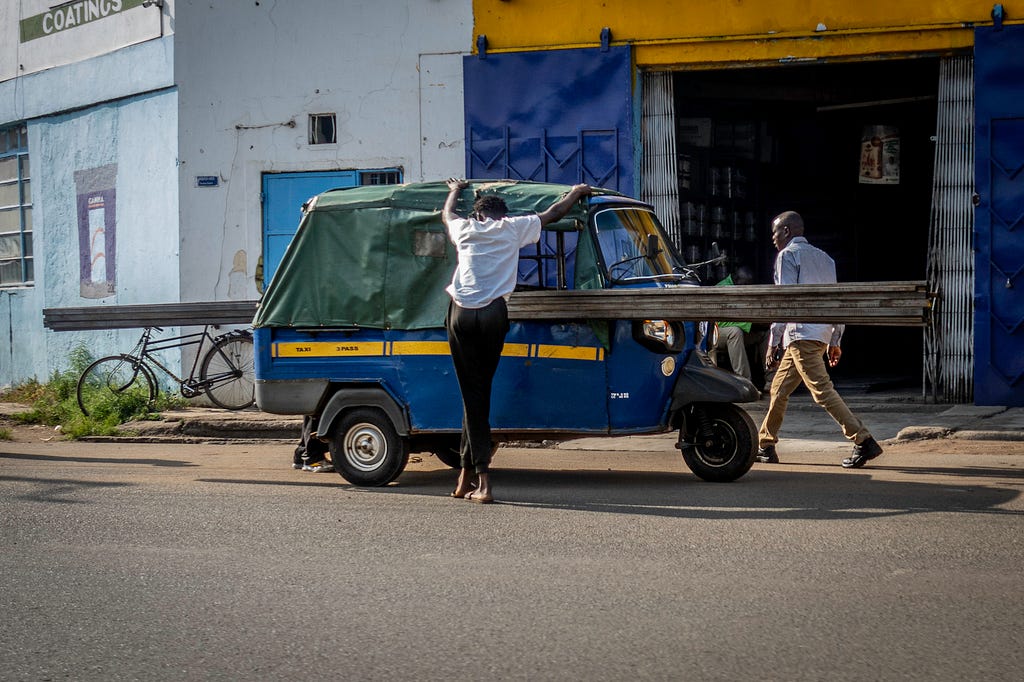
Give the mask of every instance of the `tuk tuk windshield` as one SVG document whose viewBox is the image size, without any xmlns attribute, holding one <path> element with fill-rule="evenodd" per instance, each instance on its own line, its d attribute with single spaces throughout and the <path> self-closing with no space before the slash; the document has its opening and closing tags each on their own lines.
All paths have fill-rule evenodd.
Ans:
<svg viewBox="0 0 1024 682">
<path fill-rule="evenodd" d="M 602 210 L 594 214 L 594 225 L 598 242 L 609 279 L 613 283 L 627 281 L 650 280 L 673 280 L 686 279 L 688 275 L 678 260 L 660 228 L 656 217 L 652 211 L 635 207 L 621 207 Z"/>
</svg>

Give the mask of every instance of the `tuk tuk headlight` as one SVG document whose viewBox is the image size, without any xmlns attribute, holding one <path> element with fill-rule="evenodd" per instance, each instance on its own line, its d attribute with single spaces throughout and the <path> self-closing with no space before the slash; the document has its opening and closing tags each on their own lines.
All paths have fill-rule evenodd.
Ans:
<svg viewBox="0 0 1024 682">
<path fill-rule="evenodd" d="M 661 347 L 656 350 L 672 352 L 679 350 L 679 342 L 681 338 L 681 334 L 676 324 L 663 320 L 645 320 L 640 324 L 641 339 L 647 345 L 653 346 L 652 342 Z"/>
</svg>

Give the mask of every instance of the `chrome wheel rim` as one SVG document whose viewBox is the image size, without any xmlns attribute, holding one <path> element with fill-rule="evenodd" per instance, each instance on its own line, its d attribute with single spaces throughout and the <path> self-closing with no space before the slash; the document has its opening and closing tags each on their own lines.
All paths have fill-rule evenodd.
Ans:
<svg viewBox="0 0 1024 682">
<path fill-rule="evenodd" d="M 347 461 L 355 468 L 364 472 L 371 472 L 380 467 L 387 454 L 387 443 L 384 435 L 381 430 L 372 424 L 366 423 L 359 423 L 352 426 L 346 434 L 344 442 L 344 455 Z"/>
</svg>

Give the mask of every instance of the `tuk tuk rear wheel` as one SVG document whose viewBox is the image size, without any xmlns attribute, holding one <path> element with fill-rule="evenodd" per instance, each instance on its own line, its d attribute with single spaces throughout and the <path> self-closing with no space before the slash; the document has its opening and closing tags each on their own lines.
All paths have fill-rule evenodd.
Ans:
<svg viewBox="0 0 1024 682">
<path fill-rule="evenodd" d="M 330 450 L 335 469 L 346 481 L 359 486 L 385 486 L 399 476 L 408 462 L 408 445 L 398 434 L 390 420 L 383 411 L 370 408 L 360 408 L 346 412 L 332 431 Z"/>
<path fill-rule="evenodd" d="M 680 440 L 681 453 L 688 467 L 701 479 L 712 482 L 730 482 L 742 477 L 752 466 L 756 453 L 756 427 L 747 412 L 734 404 L 724 403 L 707 403 L 694 405 L 690 420 L 691 440 Z M 700 423 L 705 420 L 707 432 L 702 434 Z"/>
</svg>

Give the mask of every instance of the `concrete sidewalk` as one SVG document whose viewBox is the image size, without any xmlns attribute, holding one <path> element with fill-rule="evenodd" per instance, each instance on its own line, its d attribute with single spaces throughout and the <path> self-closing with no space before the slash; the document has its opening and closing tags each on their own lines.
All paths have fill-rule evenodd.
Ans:
<svg viewBox="0 0 1024 682">
<path fill-rule="evenodd" d="M 924 403 L 919 397 L 889 393 L 869 394 L 851 393 L 842 397 L 879 441 L 901 441 L 946 438 L 991 441 L 1024 441 L 1024 408 L 988 407 Z M 804 393 L 792 396 L 787 410 L 781 436 L 785 439 L 845 442 L 838 425 Z M 617 437 L 614 449 L 644 451 L 663 447 L 662 440 L 677 438 L 674 432 L 669 434 Z M 608 449 L 608 438 L 583 438 L 562 443 L 557 447 L 565 449 Z M 753 419 L 755 426 L 759 426 L 767 410 L 768 399 L 741 405 Z"/>
<path fill-rule="evenodd" d="M 1024 439 L 1024 408 L 986 407 L 967 405 L 941 405 L 926 403 L 918 396 L 898 392 L 876 393 L 845 391 L 841 390 L 847 403 L 862 419 L 878 440 L 905 440 L 939 438 L 1003 441 Z M 199 407 L 163 412 L 158 420 L 133 422 L 123 425 L 120 436 L 91 439 L 137 442 L 298 441 L 302 418 L 264 413 L 254 408 L 238 411 Z M 835 423 L 803 393 L 797 393 L 791 399 L 784 425 L 784 433 L 789 437 L 830 439 L 841 436 Z M 573 449 L 642 448 L 647 440 L 675 437 L 673 433 L 649 436 L 618 436 L 613 446 L 606 437 L 578 439 L 561 443 L 559 447 Z M 757 425 L 767 409 L 767 399 L 743 405 Z M 28 408 L 15 404 L 0 404 L 0 415 L 23 411 Z"/>
</svg>

